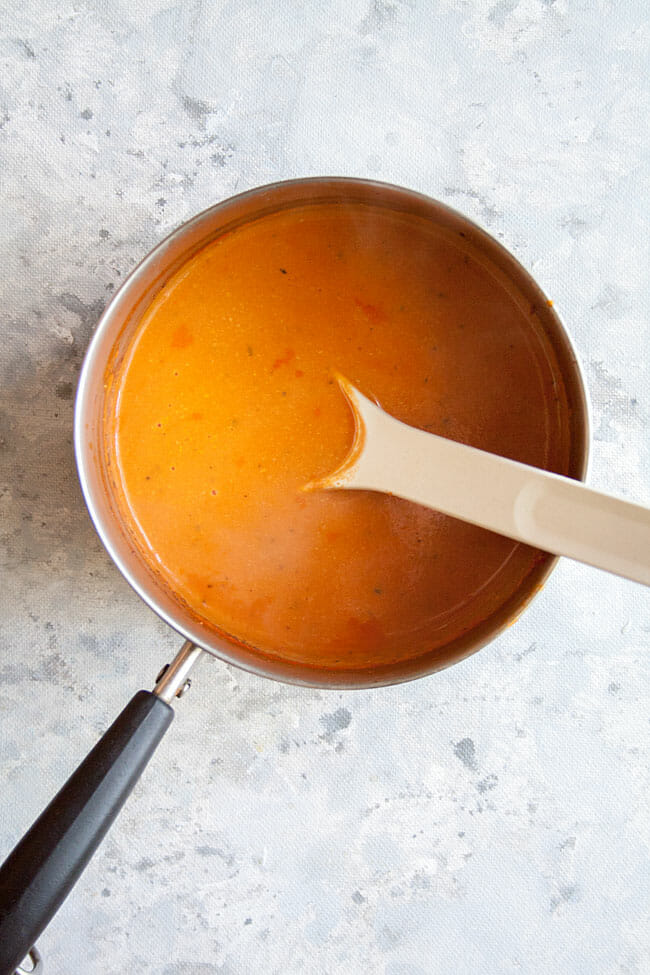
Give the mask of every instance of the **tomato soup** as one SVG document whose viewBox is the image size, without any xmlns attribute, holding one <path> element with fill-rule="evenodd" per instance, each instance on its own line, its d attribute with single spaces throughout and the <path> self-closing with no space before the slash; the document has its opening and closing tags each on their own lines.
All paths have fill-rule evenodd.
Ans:
<svg viewBox="0 0 650 975">
<path fill-rule="evenodd" d="M 329 201 L 276 211 L 245 223 L 207 244 L 169 280 L 144 313 L 116 372 L 107 429 L 110 470 L 125 523 L 153 570 L 204 625 L 267 656 L 335 670 L 374 667 L 438 652 L 443 663 L 446 647 L 500 609 L 547 555 L 403 500 L 370 492 L 304 492 L 304 485 L 333 471 L 344 460 L 353 440 L 352 414 L 334 377 L 338 372 L 404 422 L 533 465 L 568 474 L 570 443 L 567 397 L 552 347 L 532 307 L 465 237 L 421 217 L 380 206 Z"/>
</svg>

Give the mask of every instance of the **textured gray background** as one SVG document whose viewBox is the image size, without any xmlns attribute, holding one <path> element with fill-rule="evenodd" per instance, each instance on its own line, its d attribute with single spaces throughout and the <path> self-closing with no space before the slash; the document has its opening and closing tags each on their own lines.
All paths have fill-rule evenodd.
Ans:
<svg viewBox="0 0 650 975">
<path fill-rule="evenodd" d="M 177 223 L 228 194 L 276 179 L 321 173 L 371 176 L 421 189 L 459 208 L 503 241 L 535 275 L 567 321 L 584 363 L 595 409 L 592 484 L 650 504 L 650 407 L 648 149 L 650 23 L 646 0 L 283 0 L 4 1 L 0 45 L 0 317 L 1 606 L 0 708 L 0 851 L 5 852 L 136 688 L 147 685 L 178 641 L 129 590 L 103 552 L 92 530 L 77 487 L 71 447 L 73 388 L 86 344 L 104 303 L 138 259 Z M 40 944 L 50 975 L 313 973 L 416 975 L 647 973 L 650 969 L 650 598 L 640 587 L 564 562 L 525 617 L 499 641 L 457 668 L 410 685 L 361 693 L 311 691 L 274 684 L 212 662 L 204 666 L 171 731 L 110 837 Z"/>
</svg>

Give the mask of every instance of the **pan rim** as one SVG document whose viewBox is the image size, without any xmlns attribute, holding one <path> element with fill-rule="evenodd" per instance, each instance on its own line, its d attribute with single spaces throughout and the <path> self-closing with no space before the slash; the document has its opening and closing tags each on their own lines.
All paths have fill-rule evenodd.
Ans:
<svg viewBox="0 0 650 975">
<path fill-rule="evenodd" d="M 104 517 L 98 502 L 93 474 L 96 464 L 86 436 L 86 424 L 96 384 L 96 371 L 106 340 L 122 317 L 122 307 L 128 304 L 128 297 L 163 259 L 172 246 L 214 217 L 248 201 L 263 200 L 291 190 L 319 186 L 382 193 L 419 204 L 430 211 L 446 213 L 449 219 L 464 226 L 489 250 L 498 255 L 512 270 L 516 283 L 547 302 L 546 297 L 532 275 L 499 241 L 463 214 L 428 195 L 387 182 L 342 176 L 318 176 L 279 181 L 250 189 L 206 208 L 177 227 L 143 257 L 112 297 L 99 320 L 86 351 L 78 382 L 74 414 L 74 452 L 82 494 L 92 522 L 105 549 L 124 578 L 145 603 L 182 638 L 190 640 L 217 658 L 251 673 L 287 683 L 326 689 L 361 689 L 398 684 L 435 673 L 478 651 L 513 623 L 537 594 L 559 561 L 558 557 L 547 555 L 533 581 L 528 577 L 488 620 L 485 626 L 473 628 L 456 655 L 446 653 L 444 660 L 436 660 L 432 653 L 379 668 L 337 671 L 273 657 L 210 633 L 198 620 L 181 620 L 162 605 L 155 592 L 139 579 L 120 552 L 116 539 L 117 519 Z M 584 481 L 588 478 L 591 450 L 591 406 L 583 372 L 574 342 L 555 309 L 546 304 L 544 314 L 552 329 L 554 342 L 563 344 L 565 357 L 573 369 L 572 379 L 579 412 L 580 440 L 576 447 L 579 454 L 577 476 Z"/>
</svg>

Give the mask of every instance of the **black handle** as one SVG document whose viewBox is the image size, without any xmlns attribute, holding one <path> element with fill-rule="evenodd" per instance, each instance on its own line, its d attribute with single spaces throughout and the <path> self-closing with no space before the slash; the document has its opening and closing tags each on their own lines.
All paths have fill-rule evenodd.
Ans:
<svg viewBox="0 0 650 975">
<path fill-rule="evenodd" d="M 139 691 L 36 821 L 0 868 L 0 975 L 12 975 L 65 899 L 128 797 L 173 718 L 173 709 L 150 691 Z"/>
</svg>

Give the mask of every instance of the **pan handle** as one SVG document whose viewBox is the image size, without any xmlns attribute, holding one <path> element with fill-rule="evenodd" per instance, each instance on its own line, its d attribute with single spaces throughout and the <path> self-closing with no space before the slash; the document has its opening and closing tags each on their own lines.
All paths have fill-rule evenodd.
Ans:
<svg viewBox="0 0 650 975">
<path fill-rule="evenodd" d="M 172 663 L 161 673 L 154 692 L 141 690 L 136 694 L 14 849 L 0 869 L 0 975 L 13 975 L 72 888 L 122 807 L 173 719 L 174 712 L 169 702 L 187 685 L 189 669 L 202 652 L 188 641 Z"/>
<path fill-rule="evenodd" d="M 30 967 L 26 969 L 21 966 L 16 969 L 15 975 L 43 975 L 43 968 L 41 956 L 37 949 L 34 946 L 29 952 L 25 959 L 29 961 Z"/>
</svg>

